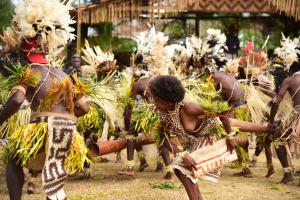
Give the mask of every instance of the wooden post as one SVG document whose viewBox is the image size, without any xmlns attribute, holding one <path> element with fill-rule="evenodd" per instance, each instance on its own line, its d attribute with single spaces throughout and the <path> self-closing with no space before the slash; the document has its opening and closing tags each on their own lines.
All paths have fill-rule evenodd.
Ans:
<svg viewBox="0 0 300 200">
<path fill-rule="evenodd" d="M 199 25 L 200 21 L 199 16 L 200 15 L 196 14 L 195 25 L 195 33 L 198 38 L 200 35 L 200 23 Z"/>
<path fill-rule="evenodd" d="M 77 44 L 76 53 L 80 55 L 81 43 L 81 19 L 80 4 L 81 4 L 80 0 L 78 0 L 78 8 L 77 13 L 78 11 L 77 27 Z"/>
</svg>

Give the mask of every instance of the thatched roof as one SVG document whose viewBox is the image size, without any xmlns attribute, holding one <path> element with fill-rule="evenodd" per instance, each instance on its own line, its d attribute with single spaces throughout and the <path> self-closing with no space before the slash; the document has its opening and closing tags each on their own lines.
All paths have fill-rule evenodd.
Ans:
<svg viewBox="0 0 300 200">
<path fill-rule="evenodd" d="M 292 16 L 297 20 L 299 20 L 300 4 L 300 0 L 142 0 L 103 0 L 98 4 L 88 5 L 80 8 L 82 17 L 81 21 L 82 23 L 93 24 L 110 21 L 116 21 L 125 18 L 138 18 L 143 17 L 147 18 L 151 21 L 157 18 L 170 17 L 168 16 L 175 15 L 180 12 L 193 12 L 212 13 L 216 12 L 227 13 L 240 13 L 244 12 L 257 13 L 272 13 L 276 12 L 276 8 L 280 12 L 285 12 L 288 16 Z"/>
<path fill-rule="evenodd" d="M 267 1 L 273 6 L 280 12 L 282 12 L 289 16 L 294 17 L 296 21 L 299 21 L 300 19 L 300 0 L 265 0 Z"/>
</svg>

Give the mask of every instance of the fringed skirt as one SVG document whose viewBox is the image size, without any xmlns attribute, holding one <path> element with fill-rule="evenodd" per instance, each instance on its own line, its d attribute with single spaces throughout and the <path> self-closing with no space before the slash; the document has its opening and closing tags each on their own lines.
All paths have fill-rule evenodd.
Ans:
<svg viewBox="0 0 300 200">
<path fill-rule="evenodd" d="M 292 114 L 285 128 L 283 129 L 285 130 L 280 138 L 281 141 L 285 141 L 288 142 L 288 143 L 292 157 L 295 158 L 299 159 L 300 155 L 300 106 L 296 106 L 292 113 Z"/>
</svg>

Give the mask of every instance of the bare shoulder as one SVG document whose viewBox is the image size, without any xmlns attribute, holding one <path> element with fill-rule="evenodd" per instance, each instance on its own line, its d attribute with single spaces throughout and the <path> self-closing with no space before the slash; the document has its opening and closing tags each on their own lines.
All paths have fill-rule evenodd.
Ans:
<svg viewBox="0 0 300 200">
<path fill-rule="evenodd" d="M 282 82 L 282 86 L 285 85 L 289 85 L 293 80 L 293 79 L 297 78 L 293 76 L 290 77 L 289 77 L 283 80 L 285 81 Z"/>
<path fill-rule="evenodd" d="M 183 106 L 184 104 L 183 109 L 185 113 L 188 113 L 194 115 L 200 115 L 204 113 L 204 109 L 203 108 L 200 104 L 188 101 L 183 101 Z"/>
<path fill-rule="evenodd" d="M 149 81 L 149 79 L 147 78 L 143 78 L 138 80 L 134 83 L 132 90 L 136 92 L 137 93 L 143 93 L 147 88 Z"/>
</svg>

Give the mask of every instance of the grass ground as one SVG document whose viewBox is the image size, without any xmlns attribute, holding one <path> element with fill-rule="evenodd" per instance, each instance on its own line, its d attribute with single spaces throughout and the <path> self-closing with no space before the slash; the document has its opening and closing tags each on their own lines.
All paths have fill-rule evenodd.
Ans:
<svg viewBox="0 0 300 200">
<path fill-rule="evenodd" d="M 68 178 L 66 182 L 66 190 L 70 200 L 104 200 L 108 199 L 119 200 L 186 200 L 188 199 L 184 189 L 182 187 L 177 189 L 162 189 L 152 188 L 152 184 L 168 182 L 162 179 L 163 173 L 155 173 L 155 158 L 150 154 L 150 166 L 145 172 L 141 173 L 137 172 L 135 177 L 125 177 L 116 175 L 116 171 L 122 168 L 124 164 L 113 162 L 115 155 L 107 155 L 111 162 L 105 163 L 96 163 L 93 167 L 93 178 L 88 181 L 82 181 L 76 176 Z M 279 163 L 276 158 L 274 162 L 277 173 L 268 179 L 264 178 L 266 171 L 263 155 L 259 160 L 257 168 L 253 169 L 254 178 L 244 178 L 232 177 L 232 174 L 240 170 L 228 168 L 224 169 L 222 176 L 217 184 L 202 180 L 199 181 L 199 187 L 206 200 L 295 200 L 300 199 L 300 187 L 298 187 L 298 180 L 287 185 L 278 185 L 277 182 L 282 178 L 282 171 Z M 3 165 L 0 168 L 0 200 L 8 200 Z M 25 194 L 26 185 L 24 186 L 24 200 L 44 200 L 41 184 L 39 185 L 37 194 L 31 195 Z M 171 182 L 179 186 L 179 182 L 175 177 Z M 122 158 L 125 158 L 124 153 Z"/>
</svg>

